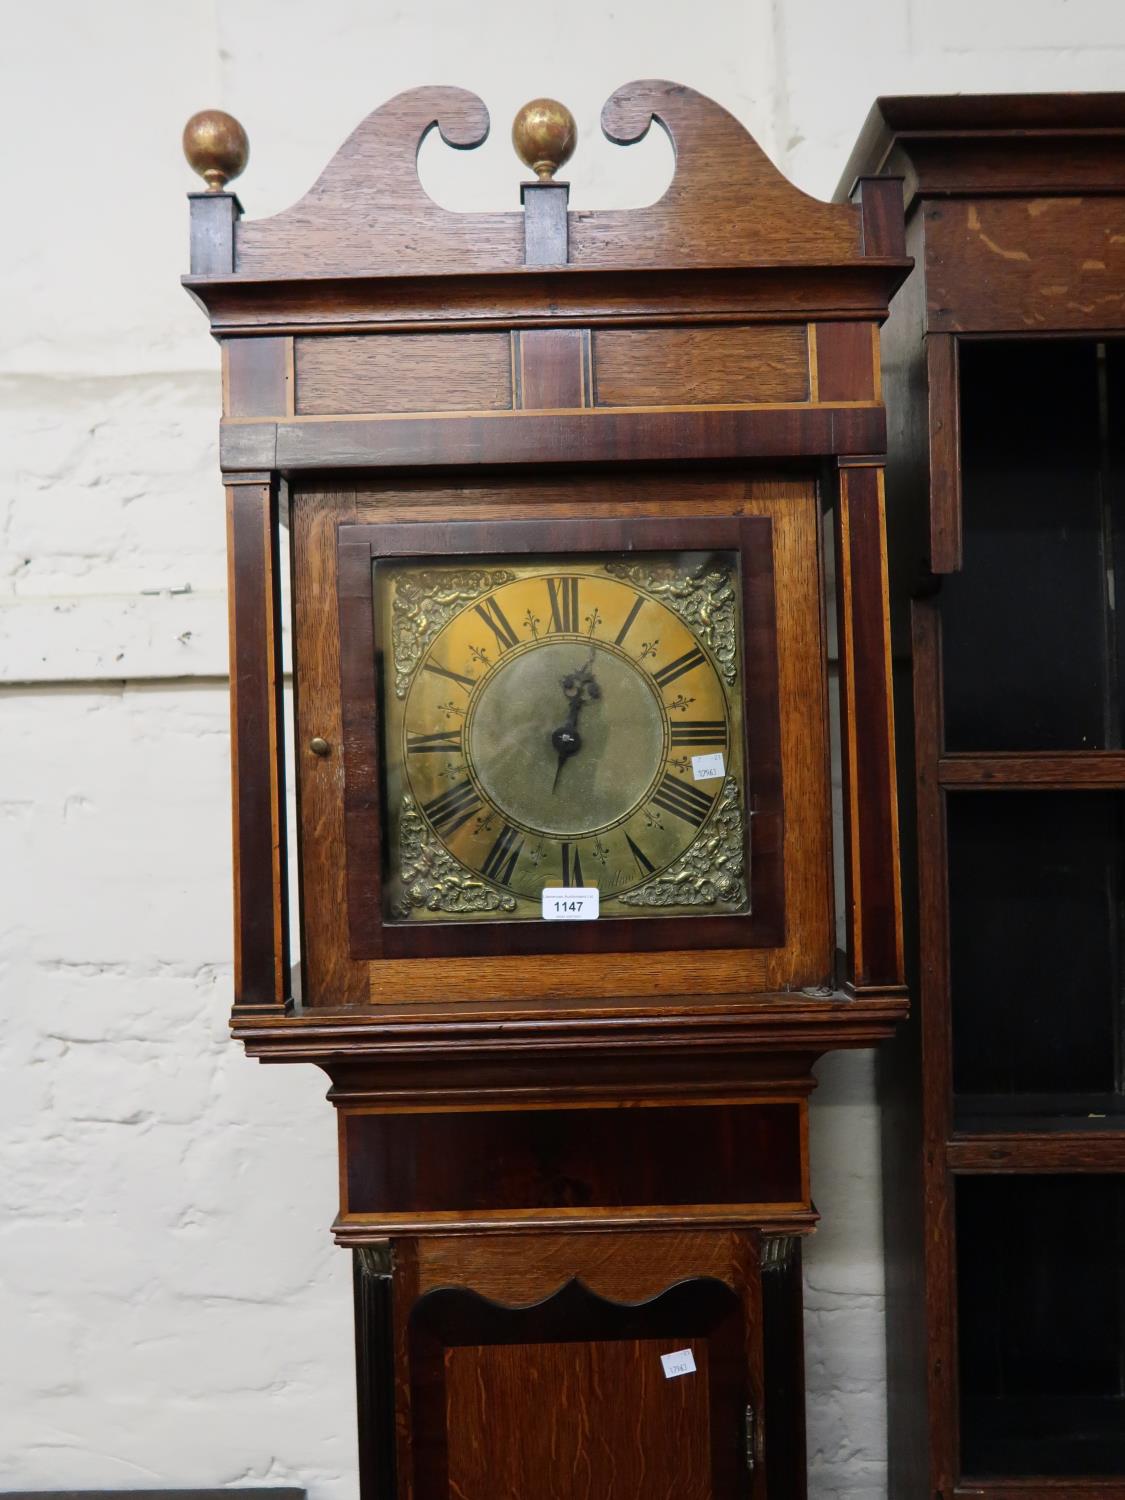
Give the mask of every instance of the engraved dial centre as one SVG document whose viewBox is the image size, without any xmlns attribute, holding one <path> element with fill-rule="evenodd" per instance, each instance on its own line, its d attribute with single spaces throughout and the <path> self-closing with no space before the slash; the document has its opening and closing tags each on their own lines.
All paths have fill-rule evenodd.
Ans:
<svg viewBox="0 0 1125 1500">
<path fill-rule="evenodd" d="M 466 732 L 474 772 L 488 798 L 521 827 L 559 836 L 586 835 L 620 821 L 644 798 L 661 768 L 665 751 L 664 714 L 650 679 L 619 653 L 603 645 L 578 640 L 537 642 L 510 656 L 484 683 L 475 697 Z"/>
</svg>

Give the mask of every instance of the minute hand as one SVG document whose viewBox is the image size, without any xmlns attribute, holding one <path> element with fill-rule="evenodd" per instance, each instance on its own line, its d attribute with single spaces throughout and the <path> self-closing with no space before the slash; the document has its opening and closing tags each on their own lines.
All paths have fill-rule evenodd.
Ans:
<svg viewBox="0 0 1125 1500">
<path fill-rule="evenodd" d="M 552 733 L 551 739 L 558 756 L 552 794 L 557 788 L 563 767 L 567 759 L 581 750 L 582 740 L 577 728 L 578 715 L 585 703 L 599 699 L 601 695 L 600 687 L 590 670 L 595 656 L 592 649 L 590 656 L 581 668 L 563 678 L 561 684 L 569 703 L 566 721 Z"/>
</svg>

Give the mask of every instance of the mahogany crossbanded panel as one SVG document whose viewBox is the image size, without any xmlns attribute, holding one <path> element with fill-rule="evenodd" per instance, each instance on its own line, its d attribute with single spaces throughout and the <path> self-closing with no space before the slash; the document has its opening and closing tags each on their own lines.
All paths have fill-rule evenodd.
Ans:
<svg viewBox="0 0 1125 1500">
<path fill-rule="evenodd" d="M 905 978 L 898 852 L 897 781 L 894 744 L 890 622 L 886 606 L 887 564 L 883 506 L 883 477 L 881 465 L 842 466 L 836 530 L 837 598 L 840 643 L 847 911 L 851 980 L 857 988 L 901 986 Z M 878 610 L 865 601 L 880 600 Z"/>
<path fill-rule="evenodd" d="M 436 413 L 423 420 L 416 414 L 225 422 L 220 433 L 220 460 L 230 471 L 273 468 L 291 475 L 318 471 L 481 468 L 608 466 L 624 468 L 658 463 L 681 464 L 688 458 L 699 464 L 823 458 L 838 454 L 867 455 L 883 447 L 886 421 L 881 406 L 862 402 L 845 406 L 788 404 L 749 406 L 520 411 L 498 414 Z"/>
<path fill-rule="evenodd" d="M 816 400 L 827 403 L 837 402 L 878 401 L 880 393 L 879 342 L 877 327 L 870 322 L 845 322 L 841 321 L 809 325 L 816 379 Z"/>
<path fill-rule="evenodd" d="M 593 406 L 591 332 L 588 328 L 516 329 L 511 335 L 512 370 L 515 387 L 515 405 L 522 409 L 557 409 Z"/>
<path fill-rule="evenodd" d="M 564 1108 L 399 1114 L 345 1109 L 341 1115 L 342 1158 L 345 1163 L 343 1217 L 416 1218 L 428 1215 L 505 1216 L 522 1211 L 595 1211 L 678 1206 L 762 1203 L 791 1210 L 809 1206 L 804 1154 L 805 1105 L 798 1099 L 722 1105 L 646 1105 L 628 1108 Z"/>
<path fill-rule="evenodd" d="M 288 895 L 286 887 L 286 825 L 283 738 L 280 584 L 276 569 L 277 485 L 269 480 L 228 486 L 227 508 L 230 615 L 231 733 L 235 902 L 234 982 L 236 1010 L 285 1012 L 289 992 Z"/>
<path fill-rule="evenodd" d="M 271 416 L 280 418 L 293 413 L 293 385 L 291 363 L 291 340 L 281 337 L 227 339 L 222 344 L 224 383 L 224 417 L 242 418 Z"/>
</svg>

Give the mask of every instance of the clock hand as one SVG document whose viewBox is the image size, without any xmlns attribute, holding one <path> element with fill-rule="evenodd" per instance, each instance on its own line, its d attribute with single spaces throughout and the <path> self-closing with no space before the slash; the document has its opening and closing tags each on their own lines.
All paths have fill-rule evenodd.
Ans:
<svg viewBox="0 0 1125 1500">
<path fill-rule="evenodd" d="M 557 789 L 562 770 L 567 760 L 581 749 L 582 740 L 577 728 L 578 714 L 586 702 L 600 700 L 601 690 L 591 670 L 595 652 L 593 647 L 586 662 L 575 672 L 570 673 L 561 680 L 561 686 L 570 703 L 566 721 L 552 733 L 551 740 L 558 757 L 552 792 Z"/>
<path fill-rule="evenodd" d="M 551 792 L 556 791 L 563 767 L 567 759 L 581 749 L 582 741 L 577 729 L 577 717 L 583 701 L 579 698 L 574 698 L 571 703 L 565 723 L 552 732 L 551 741 L 558 757 L 556 770 Z"/>
</svg>

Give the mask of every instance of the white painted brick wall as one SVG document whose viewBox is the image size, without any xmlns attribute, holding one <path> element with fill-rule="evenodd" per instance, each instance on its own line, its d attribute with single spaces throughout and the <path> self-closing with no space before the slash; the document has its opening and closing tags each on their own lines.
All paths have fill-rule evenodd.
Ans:
<svg viewBox="0 0 1125 1500">
<path fill-rule="evenodd" d="M 571 171 L 576 205 L 645 202 L 669 175 L 671 156 L 660 137 L 621 153 L 595 136 L 600 101 L 625 79 L 661 75 L 688 82 L 729 106 L 806 191 L 828 194 L 874 94 L 931 90 L 1114 89 L 1123 77 L 1125 12 L 1118 0 L 727 0 L 620 0 L 529 11 L 514 0 L 396 4 L 359 0 L 99 0 L 8 5 L 0 77 L 6 220 L 0 259 L 0 1488 L 303 1482 L 318 1500 L 355 1495 L 349 1265 L 326 1234 L 334 1208 L 334 1121 L 316 1070 L 259 1068 L 226 1041 L 230 970 L 223 525 L 215 459 L 217 360 L 202 317 L 175 284 L 186 263 L 188 173 L 179 155 L 179 129 L 194 109 L 218 103 L 247 124 L 254 153 L 240 192 L 253 217 L 278 210 L 300 193 L 364 112 L 405 86 L 440 80 L 480 91 L 497 121 L 492 141 L 468 158 L 429 142 L 421 163 L 426 183 L 452 207 L 514 206 L 519 169 L 507 145 L 507 121 L 528 95 L 555 91 L 574 107 L 585 139 Z M 869 1056 L 827 1059 L 813 1113 L 814 1190 L 826 1221 L 807 1251 L 810 1462 L 814 1496 L 882 1497 L 885 1441 L 877 1131 Z"/>
</svg>

